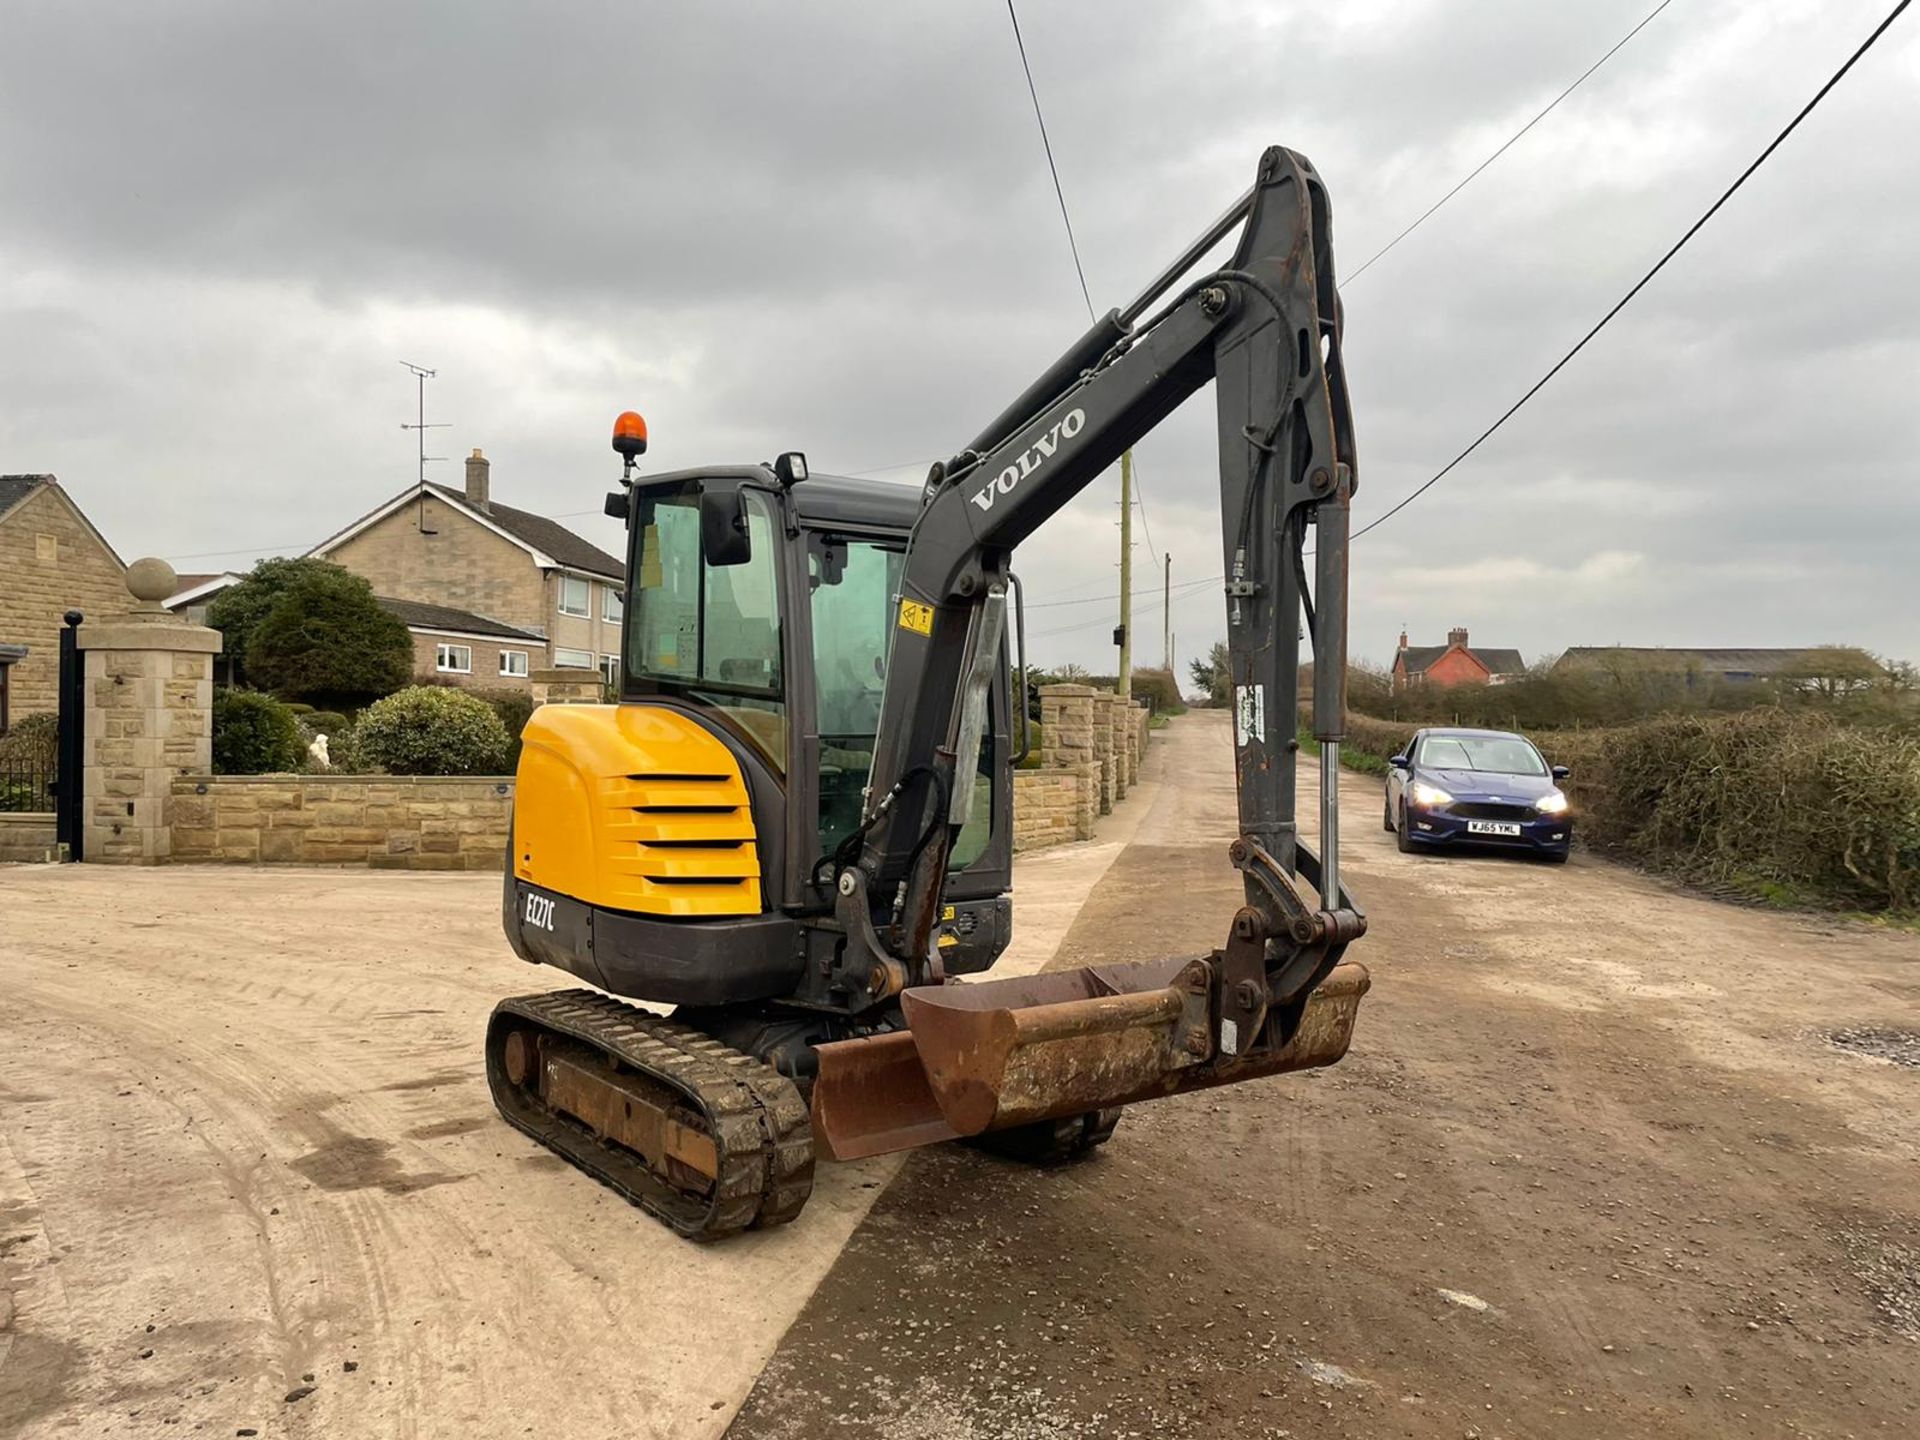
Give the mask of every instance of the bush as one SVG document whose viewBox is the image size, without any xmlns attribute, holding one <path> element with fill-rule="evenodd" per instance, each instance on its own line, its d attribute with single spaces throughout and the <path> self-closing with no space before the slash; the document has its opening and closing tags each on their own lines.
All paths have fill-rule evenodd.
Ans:
<svg viewBox="0 0 1920 1440">
<path fill-rule="evenodd" d="M 58 732 L 58 716 L 52 713 L 28 715 L 14 722 L 6 736 L 0 738 L 0 761 L 14 762 L 22 768 L 40 769 L 50 773 L 56 764 Z"/>
<path fill-rule="evenodd" d="M 1040 721 L 1031 719 L 1028 723 L 1030 749 L 1024 760 L 1020 761 L 1018 769 L 1037 769 L 1041 767 L 1042 761 L 1044 732 Z M 1018 755 L 1021 734 L 1017 718 L 1010 736 L 1011 753 Z"/>
<path fill-rule="evenodd" d="M 41 788 L 23 779 L 10 779 L 0 775 L 0 813 L 40 813 L 50 808 L 50 802 L 44 798 Z"/>
<path fill-rule="evenodd" d="M 509 745 L 504 757 L 502 773 L 512 773 L 516 771 L 521 748 L 522 733 L 535 707 L 530 692 L 502 687 L 475 688 L 470 691 L 491 706 L 500 719 L 509 737 Z"/>
<path fill-rule="evenodd" d="M 1136 668 L 1131 675 L 1131 689 L 1136 700 L 1144 700 L 1154 714 L 1182 714 L 1186 709 L 1177 682 L 1171 671 L 1154 668 Z"/>
<path fill-rule="evenodd" d="M 329 773 L 353 775 L 379 773 L 381 768 L 364 758 L 358 736 L 358 727 L 350 723 L 334 731 L 328 731 Z"/>
<path fill-rule="evenodd" d="M 1679 717 L 1651 722 L 1611 736 L 1603 749 L 1604 793 L 1589 819 L 1593 841 L 1687 878 L 1725 883 L 1761 893 L 1788 893 L 1869 909 L 1908 909 L 1920 904 L 1920 736 L 1846 726 L 1819 712 L 1772 708 L 1726 718 Z"/>
<path fill-rule="evenodd" d="M 502 773 L 512 738 L 492 706 L 476 696 L 458 689 L 414 685 L 369 705 L 354 730 L 359 759 L 398 775 L 489 775 Z"/>
<path fill-rule="evenodd" d="M 215 774 L 258 774 L 300 770 L 305 750 L 296 718 L 286 705 L 261 692 L 224 688 L 215 693 L 212 720 L 213 726 L 212 745 Z"/>
<path fill-rule="evenodd" d="M 302 717 L 302 725 L 314 735 L 327 734 L 330 740 L 335 733 L 347 729 L 351 723 L 347 717 L 338 711 L 326 710 L 311 710 Z"/>
<path fill-rule="evenodd" d="M 413 663 L 413 639 L 401 621 L 381 607 L 366 579 L 336 566 L 324 565 L 302 571 L 285 586 L 266 615 L 252 630 L 243 660 L 250 681 L 290 701 L 303 701 L 330 709 L 353 708 L 390 693 L 409 682 Z"/>
<path fill-rule="evenodd" d="M 222 632 L 227 660 L 237 676 L 244 676 L 246 653 L 255 629 L 263 622 L 286 590 L 309 575 L 339 569 L 329 561 L 304 557 L 261 559 L 238 583 L 218 594 L 208 606 L 207 625 Z"/>
</svg>

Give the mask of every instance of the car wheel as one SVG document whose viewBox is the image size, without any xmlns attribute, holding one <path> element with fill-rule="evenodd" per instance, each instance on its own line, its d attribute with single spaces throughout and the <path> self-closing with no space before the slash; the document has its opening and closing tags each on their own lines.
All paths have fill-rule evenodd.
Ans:
<svg viewBox="0 0 1920 1440">
<path fill-rule="evenodd" d="M 1383 809 L 1383 830 L 1390 832 L 1396 831 L 1391 802 L 1390 798 L 1385 801 Z"/>
<path fill-rule="evenodd" d="M 1410 833 L 1410 822 L 1404 804 L 1399 811 L 1399 822 L 1395 827 L 1396 847 L 1401 854 L 1414 853 L 1415 845 Z"/>
</svg>

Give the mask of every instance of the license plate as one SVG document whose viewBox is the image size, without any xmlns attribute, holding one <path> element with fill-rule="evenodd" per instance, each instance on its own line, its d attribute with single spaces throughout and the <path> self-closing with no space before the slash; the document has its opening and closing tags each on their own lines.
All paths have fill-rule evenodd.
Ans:
<svg viewBox="0 0 1920 1440">
<path fill-rule="evenodd" d="M 1469 834 L 1505 837 L 1518 837 L 1521 833 L 1521 828 L 1518 822 L 1468 820 L 1468 830 Z"/>
</svg>

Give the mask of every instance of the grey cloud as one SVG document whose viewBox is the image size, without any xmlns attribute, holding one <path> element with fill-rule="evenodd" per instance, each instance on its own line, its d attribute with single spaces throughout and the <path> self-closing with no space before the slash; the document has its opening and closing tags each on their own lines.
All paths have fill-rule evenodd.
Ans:
<svg viewBox="0 0 1920 1440">
<path fill-rule="evenodd" d="M 126 553 L 187 554 L 311 542 L 412 477 L 402 357 L 436 365 L 441 454 L 486 447 L 501 497 L 559 512 L 592 511 L 610 473 L 606 419 L 630 403 L 649 413 L 658 467 L 808 450 L 819 469 L 917 468 L 963 441 L 1086 323 L 1003 9 L 983 3 L 928 6 L 33 6 L 14 10 L 0 70 L 0 469 L 57 471 Z M 1537 656 L 1569 643 L 1789 643 L 1841 639 L 1920 656 L 1910 602 L 1920 315 L 1910 266 L 1920 182 L 1898 137 L 1912 132 L 1916 44 L 1899 29 L 1634 307 L 1478 455 L 1355 551 L 1355 653 L 1384 660 L 1403 621 L 1429 640 L 1454 623 Z M 1568 7 L 1382 0 L 1349 6 L 1032 4 L 1022 17 L 1097 305 L 1117 304 L 1245 184 L 1260 146 L 1285 142 L 1311 155 L 1333 188 L 1340 259 L 1349 272 L 1645 13 L 1647 0 Z M 1454 454 L 1590 324 L 1750 157 L 1877 17 L 1874 6 L 1676 4 L 1476 183 L 1348 289 L 1349 351 L 1363 452 L 1359 519 L 1377 515 Z M 1187 586 L 1221 571 L 1210 396 L 1201 395 L 1139 447 L 1152 539 Z M 1112 593 L 1114 486 L 1109 478 L 1017 556 L 1036 603 Z M 1031 617 L 1040 658 L 1110 665 L 1111 603 L 1051 605 Z M 1223 633 L 1217 588 L 1178 590 L 1173 623 L 1189 656 Z M 1142 651 L 1159 651 L 1158 567 L 1138 526 Z"/>
</svg>

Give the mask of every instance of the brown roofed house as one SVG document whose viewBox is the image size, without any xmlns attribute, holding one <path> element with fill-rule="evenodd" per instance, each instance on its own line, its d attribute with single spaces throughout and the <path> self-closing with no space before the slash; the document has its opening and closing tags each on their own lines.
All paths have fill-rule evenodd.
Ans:
<svg viewBox="0 0 1920 1440">
<path fill-rule="evenodd" d="M 455 684 L 525 688 L 529 671 L 552 667 L 598 669 L 610 682 L 618 673 L 625 564 L 553 519 L 496 502 L 490 494 L 490 463 L 477 448 L 466 462 L 466 484 L 462 491 L 429 482 L 404 490 L 308 552 L 365 576 L 384 606 L 404 620 L 414 635 L 418 673 Z"/>
<path fill-rule="evenodd" d="M 124 612 L 129 604 L 123 561 L 51 474 L 0 475 L 0 735 L 23 716 L 57 710 L 59 637 L 65 612 L 76 609 L 92 617 Z"/>
<path fill-rule="evenodd" d="M 1417 685 L 1501 684 L 1524 675 L 1526 667 L 1517 649 L 1470 647 L 1467 628 L 1450 629 L 1447 644 L 1439 646 L 1410 646 L 1406 631 L 1401 632 L 1392 672 L 1394 689 L 1403 689 Z"/>
</svg>

